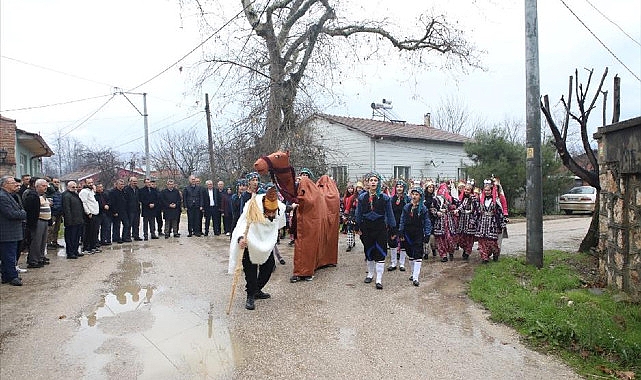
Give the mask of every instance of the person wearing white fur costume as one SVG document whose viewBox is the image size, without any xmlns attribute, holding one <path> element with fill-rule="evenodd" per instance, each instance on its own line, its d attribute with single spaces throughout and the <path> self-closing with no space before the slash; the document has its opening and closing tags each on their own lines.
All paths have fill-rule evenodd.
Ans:
<svg viewBox="0 0 641 380">
<path fill-rule="evenodd" d="M 265 194 L 255 195 L 251 200 L 247 202 L 232 234 L 230 246 L 228 273 L 234 273 L 237 266 L 237 260 L 242 256 L 242 265 L 245 276 L 246 284 L 247 299 L 245 307 L 249 310 L 255 310 L 254 299 L 266 299 L 272 297 L 262 290 L 269 280 L 273 271 L 275 264 L 272 252 L 277 240 L 279 230 L 285 226 L 285 205 L 277 199 L 276 188 L 271 186 Z"/>
</svg>

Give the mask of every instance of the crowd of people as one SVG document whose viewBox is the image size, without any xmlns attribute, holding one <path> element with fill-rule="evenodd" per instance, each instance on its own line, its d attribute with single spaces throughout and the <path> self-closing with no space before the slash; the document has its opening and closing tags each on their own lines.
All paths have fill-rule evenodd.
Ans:
<svg viewBox="0 0 641 380">
<path fill-rule="evenodd" d="M 213 235 L 230 235 L 232 230 L 232 189 L 219 180 L 215 187 L 212 180 L 207 180 L 204 187 L 200 185 L 200 178 L 189 176 L 189 184 L 181 193 L 174 180 L 166 180 L 166 189 L 158 190 L 154 179 L 144 178 L 144 186 L 140 189 L 137 177 L 130 177 L 126 185 L 124 179 L 118 179 L 109 190 L 91 178 L 80 182 L 68 181 L 63 192 L 59 178 L 36 178 L 26 174 L 19 178 L 4 176 L 0 178 L 0 253 L 2 282 L 17 286 L 23 285 L 19 274 L 31 269 L 42 268 L 49 264 L 47 249 L 65 249 L 66 259 L 76 259 L 101 252 L 101 247 L 151 239 L 179 237 L 180 216 L 183 208 L 188 212 L 188 236 L 209 236 L 210 228 Z M 22 253 L 26 253 L 26 268 L 21 268 L 18 264 Z M 59 234 L 63 229 L 64 245 L 59 243 Z"/>
<path fill-rule="evenodd" d="M 366 175 L 363 182 L 348 185 L 342 201 L 343 219 L 342 232 L 346 234 L 347 252 L 351 251 L 355 245 L 355 234 L 359 235 L 364 248 L 367 267 L 366 283 L 375 283 L 377 289 L 383 289 L 382 278 L 386 261 L 390 261 L 387 271 L 406 270 L 405 264 L 408 260 L 413 274 L 408 278 L 415 286 L 419 286 L 419 277 L 422 261 L 432 256 L 438 256 L 443 263 L 453 260 L 456 250 L 462 250 L 462 260 L 469 260 L 476 241 L 482 264 L 497 261 L 500 255 L 501 240 L 506 233 L 505 226 L 508 221 L 508 208 L 504 192 L 498 178 L 486 179 L 481 187 L 476 187 L 473 181 L 443 181 L 437 184 L 431 180 L 410 182 L 412 186 L 402 180 L 393 181 L 393 186 L 386 186 L 378 173 L 373 172 Z"/>
</svg>

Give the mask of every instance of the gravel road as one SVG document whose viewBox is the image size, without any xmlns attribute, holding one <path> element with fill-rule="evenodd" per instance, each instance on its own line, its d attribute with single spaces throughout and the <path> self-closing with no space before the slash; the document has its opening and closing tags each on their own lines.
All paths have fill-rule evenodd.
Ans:
<svg viewBox="0 0 641 380">
<path fill-rule="evenodd" d="M 23 274 L 24 287 L 0 286 L 0 378 L 9 379 L 316 379 L 580 379 L 573 371 L 557 360 L 526 348 L 512 329 L 490 322 L 485 311 L 466 297 L 467 283 L 479 262 L 478 255 L 464 263 L 458 255 L 454 262 L 442 263 L 432 260 L 423 264 L 419 288 L 408 282 L 409 272 L 386 272 L 383 278 L 384 290 L 376 290 L 372 284 L 364 284 L 365 268 L 360 241 L 356 250 L 346 254 L 344 238 L 341 234 L 338 267 L 318 270 L 312 282 L 289 283 L 293 251 L 284 241 L 280 246 L 287 265 L 278 265 L 265 291 L 273 294 L 270 300 L 256 300 L 256 311 L 244 310 L 244 282 L 241 278 L 230 315 L 226 315 L 232 277 L 226 273 L 228 237 L 180 237 L 110 246 L 101 253 L 76 260 L 65 260 L 61 252 L 49 251 L 52 265 Z M 575 250 L 589 225 L 589 217 L 569 217 L 544 222 L 544 249 Z M 504 241 L 504 255 L 525 252 L 525 223 L 516 221 L 509 225 L 510 238 Z"/>
</svg>

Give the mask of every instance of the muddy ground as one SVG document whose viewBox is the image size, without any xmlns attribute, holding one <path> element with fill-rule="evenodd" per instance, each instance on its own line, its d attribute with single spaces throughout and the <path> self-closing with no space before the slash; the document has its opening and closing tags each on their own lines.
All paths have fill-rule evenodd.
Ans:
<svg viewBox="0 0 641 380">
<path fill-rule="evenodd" d="M 283 241 L 280 246 L 286 265 L 278 265 L 265 291 L 273 294 L 270 300 L 256 300 L 256 311 L 244 310 L 244 279 L 240 281 L 230 315 L 226 314 L 233 276 L 226 274 L 228 259 L 228 237 L 182 237 L 114 245 L 97 254 L 67 261 L 62 252 L 48 251 L 52 265 L 23 274 L 23 287 L 0 286 L 0 379 L 50 379 L 73 378 L 98 379 L 366 379 L 570 379 L 579 377 L 557 360 L 526 348 L 512 329 L 490 322 L 485 311 L 466 297 L 468 282 L 479 260 L 477 255 L 465 263 L 458 254 L 454 262 L 442 263 L 433 259 L 423 265 L 418 288 L 407 281 L 411 272 L 386 272 L 383 278 L 384 290 L 376 290 L 373 284 L 364 284 L 365 268 L 360 241 L 355 250 L 346 254 L 344 238 L 341 234 L 338 267 L 318 270 L 312 282 L 290 283 L 293 250 Z M 544 249 L 576 249 L 589 224 L 589 217 L 570 217 L 544 222 Z M 525 222 L 509 224 L 510 238 L 504 241 L 504 255 L 525 252 Z"/>
</svg>

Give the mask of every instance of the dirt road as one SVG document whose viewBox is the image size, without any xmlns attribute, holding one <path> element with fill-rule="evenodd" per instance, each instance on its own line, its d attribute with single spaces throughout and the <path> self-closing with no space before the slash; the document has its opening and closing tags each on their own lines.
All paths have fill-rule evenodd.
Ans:
<svg viewBox="0 0 641 380">
<path fill-rule="evenodd" d="M 256 301 L 256 311 L 245 311 L 242 278 L 230 315 L 226 315 L 231 279 L 226 273 L 228 237 L 184 237 L 111 246 L 102 253 L 70 261 L 50 250 L 51 265 L 22 274 L 24 287 L 0 286 L 0 379 L 56 379 L 63 378 L 106 379 L 368 379 L 569 379 L 580 378 L 556 360 L 525 348 L 511 329 L 489 322 L 485 311 L 465 297 L 467 282 L 480 260 L 424 263 L 418 289 L 408 281 L 409 272 L 386 272 L 383 279 L 385 290 L 376 290 L 372 284 L 364 284 L 365 267 L 360 242 L 355 252 L 344 253 L 345 244 L 341 235 L 338 267 L 319 270 L 312 282 L 289 283 L 293 250 L 283 242 L 280 246 L 287 265 L 277 267 L 266 289 L 273 299 Z M 544 248 L 575 249 L 590 223 L 588 217 L 545 221 Z M 525 222 L 509 224 L 510 238 L 504 241 L 505 255 L 525 251 Z"/>
</svg>

